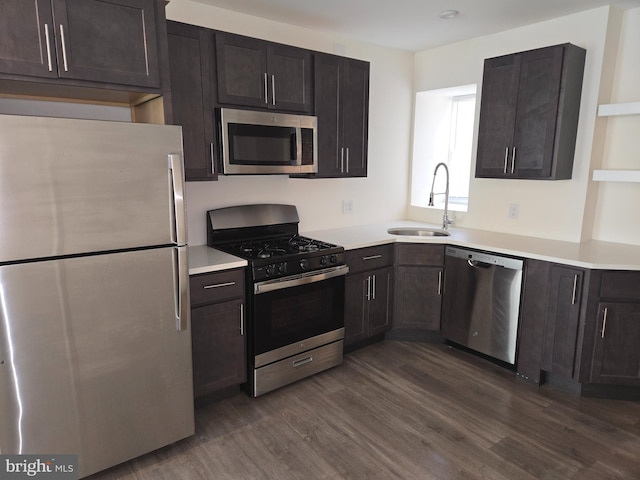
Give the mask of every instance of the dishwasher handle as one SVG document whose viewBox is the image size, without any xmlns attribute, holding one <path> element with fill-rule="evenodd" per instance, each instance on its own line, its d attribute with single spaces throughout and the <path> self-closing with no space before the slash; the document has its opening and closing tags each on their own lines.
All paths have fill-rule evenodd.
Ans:
<svg viewBox="0 0 640 480">
<path fill-rule="evenodd" d="M 483 262 L 481 261 L 468 259 L 467 262 L 471 267 L 476 268 L 490 269 L 493 265 L 489 263 Z"/>
</svg>

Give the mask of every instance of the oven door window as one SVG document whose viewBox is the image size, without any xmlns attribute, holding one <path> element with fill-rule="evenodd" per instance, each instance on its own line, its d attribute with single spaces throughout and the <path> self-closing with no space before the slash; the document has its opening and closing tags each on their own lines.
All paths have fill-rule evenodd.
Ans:
<svg viewBox="0 0 640 480">
<path fill-rule="evenodd" d="M 330 279 L 314 283 L 282 289 L 255 295 L 253 315 L 254 319 L 254 354 L 258 355 L 314 336 L 338 329 L 344 326 L 344 275 Z"/>
<path fill-rule="evenodd" d="M 253 125 L 234 123 L 228 123 L 229 145 L 229 163 L 233 165 L 265 165 L 288 166 L 297 164 L 297 148 L 296 127 Z"/>
</svg>

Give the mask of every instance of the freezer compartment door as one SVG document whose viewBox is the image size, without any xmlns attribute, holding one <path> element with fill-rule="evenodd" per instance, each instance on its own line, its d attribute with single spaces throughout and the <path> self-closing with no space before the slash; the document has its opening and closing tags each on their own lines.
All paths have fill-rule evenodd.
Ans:
<svg viewBox="0 0 640 480">
<path fill-rule="evenodd" d="M 151 246 L 186 243 L 186 237 L 179 241 L 177 229 L 184 221 L 181 128 L 176 126 L 154 125 L 69 119 L 0 115 L 0 263 L 20 260 Z"/>
<path fill-rule="evenodd" d="M 194 434 L 190 324 L 188 314 L 188 298 L 182 297 L 183 314 L 179 316 L 178 256 L 183 249 L 165 248 L 15 265 L 0 267 L 0 449 L 1 453 L 58 454 L 79 454 L 80 477 L 103 469 Z"/>
</svg>

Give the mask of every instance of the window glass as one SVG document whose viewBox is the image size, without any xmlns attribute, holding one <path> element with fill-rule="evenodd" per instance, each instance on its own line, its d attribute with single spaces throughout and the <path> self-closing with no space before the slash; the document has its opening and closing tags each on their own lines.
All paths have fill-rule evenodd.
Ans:
<svg viewBox="0 0 640 480">
<path fill-rule="evenodd" d="M 476 85 L 461 86 L 417 93 L 415 109 L 411 201 L 412 206 L 427 207 L 435 166 L 441 162 L 447 163 L 450 173 L 449 188 L 450 192 L 449 203 L 450 210 L 466 211 L 468 203 L 476 96 Z M 439 172 L 434 189 L 434 193 L 445 193 L 445 175 Z M 441 209 L 444 202 L 444 195 L 435 195 L 434 206 Z"/>
</svg>

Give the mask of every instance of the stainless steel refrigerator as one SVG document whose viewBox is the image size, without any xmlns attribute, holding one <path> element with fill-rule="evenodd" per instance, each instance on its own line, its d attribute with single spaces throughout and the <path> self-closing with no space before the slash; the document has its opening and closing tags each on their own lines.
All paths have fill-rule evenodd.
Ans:
<svg viewBox="0 0 640 480">
<path fill-rule="evenodd" d="M 191 351 L 181 131 L 179 127 L 111 122 L 0 115 L 0 454 L 77 454 L 80 478 L 189 436 L 194 433 Z"/>
</svg>

